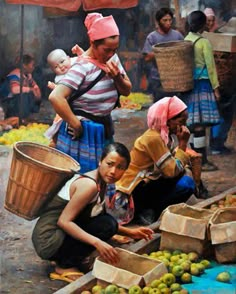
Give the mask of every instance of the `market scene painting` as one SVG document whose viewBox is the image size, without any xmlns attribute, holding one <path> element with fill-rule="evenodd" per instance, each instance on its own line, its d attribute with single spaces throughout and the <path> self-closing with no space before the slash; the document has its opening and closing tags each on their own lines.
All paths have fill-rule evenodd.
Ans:
<svg viewBox="0 0 236 294">
<path fill-rule="evenodd" d="M 178 0 L 66 0 L 2 0 L 0 4 L 0 173 L 0 292 L 22 294 L 76 293 L 81 294 L 197 294 L 235 294 L 236 288 L 236 50 L 236 2 L 232 0 L 200 0 L 196 1 Z"/>
</svg>

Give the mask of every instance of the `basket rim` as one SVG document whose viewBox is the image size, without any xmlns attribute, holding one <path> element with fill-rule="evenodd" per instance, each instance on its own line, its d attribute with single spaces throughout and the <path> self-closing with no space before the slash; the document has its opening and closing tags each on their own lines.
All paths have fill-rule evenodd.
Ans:
<svg viewBox="0 0 236 294">
<path fill-rule="evenodd" d="M 25 157 L 28 161 L 31 161 L 36 163 L 49 169 L 54 170 L 60 172 L 68 172 L 70 173 L 77 172 L 79 171 L 81 167 L 79 163 L 77 161 L 67 154 L 61 151 L 51 147 L 41 144 L 33 142 L 27 141 L 18 141 L 13 144 L 13 150 L 17 150 L 21 156 Z M 58 153 L 76 164 L 78 168 L 74 170 L 72 169 L 66 169 L 49 165 L 33 158 L 24 153 L 21 150 L 20 151 L 18 146 L 23 145 L 23 144 L 26 145 L 37 147 L 41 147 L 39 148 L 44 149 L 54 152 L 52 153 Z"/>
<path fill-rule="evenodd" d="M 166 49 L 165 45 L 172 44 L 177 44 L 182 46 L 183 45 L 187 45 L 187 44 L 192 46 L 192 41 L 188 40 L 177 40 L 175 41 L 160 42 L 158 43 L 153 45 L 152 47 L 153 49 L 158 48 L 164 48 Z M 161 47 L 158 47 L 159 46 Z"/>
</svg>

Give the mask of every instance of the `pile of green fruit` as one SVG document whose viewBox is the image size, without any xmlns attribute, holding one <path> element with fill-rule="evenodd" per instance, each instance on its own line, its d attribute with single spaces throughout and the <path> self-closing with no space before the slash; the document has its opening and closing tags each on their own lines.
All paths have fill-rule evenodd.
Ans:
<svg viewBox="0 0 236 294">
<path fill-rule="evenodd" d="M 182 284 L 192 283 L 192 276 L 199 276 L 204 273 L 205 269 L 211 268 L 211 262 L 206 259 L 202 259 L 196 252 L 185 253 L 179 250 L 176 250 L 172 252 L 168 250 L 152 252 L 149 254 L 143 254 L 144 256 L 161 261 L 167 266 L 168 272 L 164 274 L 160 277 L 151 281 L 151 283 L 142 288 L 140 286 L 136 285 L 131 286 L 128 291 L 115 285 L 111 284 L 106 287 L 105 288 L 99 285 L 95 285 L 90 291 L 84 291 L 80 294 L 160 294 L 164 293 L 175 294 L 189 294 L 188 290 L 182 288 Z M 227 272 L 222 272 L 217 275 L 216 280 L 222 282 L 230 282 L 231 275 Z"/>
</svg>

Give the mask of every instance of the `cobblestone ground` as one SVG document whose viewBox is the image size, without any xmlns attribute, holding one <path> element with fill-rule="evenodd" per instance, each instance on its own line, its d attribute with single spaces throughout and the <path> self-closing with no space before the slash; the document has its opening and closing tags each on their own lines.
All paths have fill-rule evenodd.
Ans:
<svg viewBox="0 0 236 294">
<path fill-rule="evenodd" d="M 1 224 L 0 231 L 0 293 L 31 294 L 52 293 L 66 285 L 64 282 L 56 281 L 49 281 L 48 274 L 50 270 L 49 262 L 43 261 L 37 257 L 31 243 L 31 234 L 35 221 L 28 221 L 18 217 L 4 209 L 4 200 L 9 171 L 11 160 L 12 152 L 10 148 L 0 147 L 0 220 Z M 209 159 L 219 167 L 219 171 L 202 173 L 202 177 L 212 197 L 234 186 L 236 191 L 236 153 L 225 156 L 209 156 Z M 146 110 L 134 112 L 120 111 L 116 116 L 115 129 L 116 132 L 115 139 L 123 143 L 131 149 L 133 142 L 146 128 Z M 44 100 L 40 113 L 32 117 L 39 122 L 51 122 L 54 116 L 54 113 L 49 103 Z M 228 138 L 227 145 L 236 148 L 236 119 L 235 119 Z"/>
</svg>

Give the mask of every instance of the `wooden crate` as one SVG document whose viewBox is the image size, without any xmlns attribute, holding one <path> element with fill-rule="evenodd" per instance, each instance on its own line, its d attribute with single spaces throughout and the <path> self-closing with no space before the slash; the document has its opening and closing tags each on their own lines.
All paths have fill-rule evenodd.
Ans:
<svg viewBox="0 0 236 294">
<path fill-rule="evenodd" d="M 236 34 L 224 33 L 217 33 L 209 32 L 205 32 L 201 35 L 209 40 L 212 45 L 213 49 L 213 50 L 217 51 L 228 52 L 236 52 Z"/>
<path fill-rule="evenodd" d="M 140 240 L 134 243 L 129 244 L 119 246 L 132 252 L 141 254 L 145 253 L 149 254 L 153 251 L 156 251 L 160 244 L 160 237 L 161 237 L 159 229 L 160 222 L 158 221 L 149 226 L 157 233 L 154 234 L 154 238 L 150 241 Z M 91 272 L 89 272 L 79 279 L 69 284 L 63 288 L 55 292 L 54 294 L 80 294 L 82 291 L 90 289 L 98 283 L 98 280 L 93 276 Z M 236 186 L 229 189 L 211 198 L 202 201 L 192 206 L 203 208 L 209 208 L 211 204 L 215 203 L 225 198 L 229 194 L 236 194 Z"/>
</svg>

